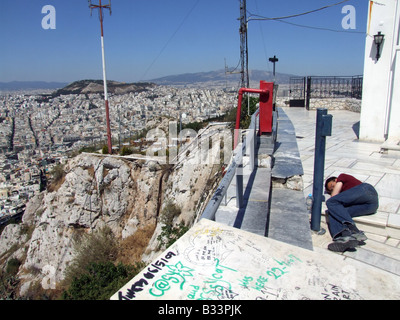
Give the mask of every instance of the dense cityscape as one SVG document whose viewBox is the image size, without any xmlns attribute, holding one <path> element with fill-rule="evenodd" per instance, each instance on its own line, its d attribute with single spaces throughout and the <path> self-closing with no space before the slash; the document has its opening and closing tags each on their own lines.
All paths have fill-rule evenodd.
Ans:
<svg viewBox="0 0 400 320">
<path fill-rule="evenodd" d="M 4 93 L 0 98 L 0 221 L 22 212 L 28 200 L 43 189 L 46 177 L 56 165 L 65 163 L 69 156 L 74 152 L 86 147 L 106 145 L 107 138 L 103 94 L 97 93 L 63 94 L 58 96 L 33 93 Z M 110 105 L 110 120 L 113 142 L 113 146 L 119 147 L 121 142 L 128 145 L 137 139 L 141 131 L 150 125 L 154 125 L 161 116 L 184 123 L 198 122 L 221 115 L 234 106 L 236 96 L 219 89 L 175 88 L 164 86 L 152 86 L 141 92 L 132 92 L 124 94 L 113 94 L 109 97 Z"/>
</svg>

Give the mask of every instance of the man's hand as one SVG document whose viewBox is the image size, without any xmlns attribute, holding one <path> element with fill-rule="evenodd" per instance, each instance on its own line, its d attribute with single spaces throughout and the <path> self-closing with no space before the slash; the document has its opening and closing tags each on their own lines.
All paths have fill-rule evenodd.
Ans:
<svg viewBox="0 0 400 320">
<path fill-rule="evenodd" d="M 341 182 L 336 182 L 336 183 L 332 192 L 331 191 L 331 195 L 332 197 L 340 193 L 341 190 L 343 186 L 343 183 Z"/>
</svg>

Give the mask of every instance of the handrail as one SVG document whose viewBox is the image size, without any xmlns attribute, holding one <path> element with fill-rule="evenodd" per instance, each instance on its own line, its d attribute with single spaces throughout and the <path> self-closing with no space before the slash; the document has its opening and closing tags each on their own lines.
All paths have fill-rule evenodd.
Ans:
<svg viewBox="0 0 400 320">
<path fill-rule="evenodd" d="M 272 133 L 273 104 L 272 103 L 274 84 L 260 81 L 260 89 L 242 88 L 239 91 L 239 95 L 236 119 L 236 123 L 234 133 L 234 147 L 233 155 L 235 155 L 232 161 L 213 196 L 207 205 L 201 217 L 211 220 L 215 220 L 215 215 L 224 196 L 225 196 L 234 176 L 236 176 L 236 206 L 241 209 L 244 203 L 243 198 L 243 173 L 241 169 L 243 162 L 243 156 L 247 150 L 249 150 L 250 160 L 250 170 L 254 171 L 256 155 L 255 157 L 256 132 L 260 134 L 267 133 Z M 239 137 L 243 134 L 240 130 L 240 122 L 242 99 L 244 92 L 251 93 L 255 93 L 260 95 L 260 102 L 259 107 L 256 112 L 252 115 L 251 122 L 243 141 L 242 145 L 239 144 Z M 255 119 L 258 118 L 258 123 Z"/>
<path fill-rule="evenodd" d="M 218 187 L 211 198 L 203 212 L 200 218 L 201 219 L 205 218 L 210 220 L 215 221 L 215 215 L 233 179 L 237 174 L 242 177 L 241 172 L 237 173 L 237 169 L 242 163 L 243 157 L 246 153 L 248 147 L 250 151 L 250 160 L 251 170 L 255 169 L 254 168 L 255 154 L 255 148 L 254 148 L 256 139 L 255 139 L 257 131 L 257 120 L 256 120 L 259 116 L 259 108 L 252 116 L 251 122 L 247 131 L 248 131 L 244 138 L 243 144 L 239 145 L 233 150 L 232 161 L 227 170 Z M 243 190 L 238 190 L 236 191 L 243 195 Z M 238 132 L 235 128 L 235 133 Z M 239 196 L 237 193 L 237 200 Z"/>
</svg>

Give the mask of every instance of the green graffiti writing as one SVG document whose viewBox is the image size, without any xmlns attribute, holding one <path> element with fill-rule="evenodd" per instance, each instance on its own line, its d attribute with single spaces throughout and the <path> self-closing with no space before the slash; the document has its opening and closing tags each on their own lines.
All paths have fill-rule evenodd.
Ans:
<svg viewBox="0 0 400 320">
<path fill-rule="evenodd" d="M 258 278 L 254 278 L 250 276 L 245 276 L 238 280 L 240 286 L 246 289 L 253 289 L 264 292 L 265 286 L 269 279 L 270 280 L 276 280 L 288 273 L 290 268 L 295 264 L 304 262 L 302 260 L 290 253 L 287 258 L 281 260 L 273 259 L 279 266 L 275 267 L 268 268 L 265 272 L 267 276 L 259 276 Z"/>
<path fill-rule="evenodd" d="M 204 286 L 200 295 L 200 300 L 211 300 L 215 298 L 219 299 L 223 297 L 226 299 L 233 299 L 237 294 L 232 291 L 232 287 L 231 283 L 223 279 L 223 273 L 226 271 L 230 271 L 237 272 L 237 270 L 221 265 L 219 259 L 215 258 L 214 260 L 216 263 L 214 267 L 214 271 L 211 276 L 207 278 L 204 282 Z"/>
<path fill-rule="evenodd" d="M 166 291 L 170 290 L 171 286 L 171 283 L 180 283 L 180 289 L 183 290 L 183 287 L 186 281 L 185 277 L 193 277 L 192 272 L 195 270 L 188 267 L 183 266 L 183 265 L 180 261 L 174 265 L 166 265 L 169 270 L 166 274 L 162 276 L 160 280 L 157 280 L 154 284 L 154 288 L 150 289 L 149 293 L 154 296 L 159 297 L 163 296 Z"/>
</svg>

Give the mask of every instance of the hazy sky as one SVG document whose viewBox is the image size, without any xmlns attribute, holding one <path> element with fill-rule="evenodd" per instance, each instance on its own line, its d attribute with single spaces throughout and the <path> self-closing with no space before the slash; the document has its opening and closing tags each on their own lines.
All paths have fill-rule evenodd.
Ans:
<svg viewBox="0 0 400 320">
<path fill-rule="evenodd" d="M 231 68 L 237 67 L 240 57 L 239 18 L 239 0 L 112 0 L 112 15 L 104 13 L 104 33 L 107 74 L 107 79 L 128 82 L 152 79 L 168 75 L 224 69 L 225 63 Z M 271 18 L 283 17 L 303 13 L 341 2 L 341 0 L 247 0 L 249 52 L 249 69 L 272 71 L 272 65 L 267 59 L 275 55 L 280 59 L 276 66 L 278 72 L 302 75 L 357 75 L 363 73 L 363 66 L 368 6 L 368 0 L 350 0 L 328 8 L 307 14 L 281 20 L 255 21 L 255 15 Z M 0 0 L 0 81 L 55 81 L 70 82 L 83 79 L 102 79 L 99 10 L 90 13 L 87 0 Z M 55 14 L 47 10 L 42 11 L 47 4 L 53 6 Z M 351 6 L 352 11 L 344 10 L 344 6 Z M 102 4 L 108 4 L 108 0 L 102 0 Z M 100 0 L 92 0 L 95 5 Z"/>
</svg>

